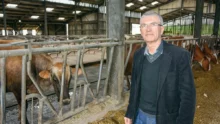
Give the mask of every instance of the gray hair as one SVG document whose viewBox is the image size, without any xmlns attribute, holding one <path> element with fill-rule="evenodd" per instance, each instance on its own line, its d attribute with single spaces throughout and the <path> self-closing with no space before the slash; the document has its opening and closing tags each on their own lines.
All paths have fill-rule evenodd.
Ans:
<svg viewBox="0 0 220 124">
<path fill-rule="evenodd" d="M 161 15 L 153 11 L 149 11 L 145 12 L 141 17 L 140 20 L 144 17 L 149 16 L 153 16 L 151 15 L 156 16 L 160 19 L 160 24 L 163 25 L 163 19 Z"/>
</svg>

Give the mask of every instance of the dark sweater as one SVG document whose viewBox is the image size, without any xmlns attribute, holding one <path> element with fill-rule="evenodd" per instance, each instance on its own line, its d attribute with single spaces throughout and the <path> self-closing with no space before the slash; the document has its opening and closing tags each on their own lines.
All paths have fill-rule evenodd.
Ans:
<svg viewBox="0 0 220 124">
<path fill-rule="evenodd" d="M 156 59 L 156 60 L 151 63 L 150 63 L 146 57 L 145 58 L 143 64 L 141 79 L 141 84 L 140 89 L 141 87 L 140 94 L 140 99 L 139 108 L 145 112 L 151 114 L 155 115 L 156 113 L 156 102 L 157 94 L 158 80 L 159 68 L 161 61 L 161 57 L 163 54 Z"/>
</svg>

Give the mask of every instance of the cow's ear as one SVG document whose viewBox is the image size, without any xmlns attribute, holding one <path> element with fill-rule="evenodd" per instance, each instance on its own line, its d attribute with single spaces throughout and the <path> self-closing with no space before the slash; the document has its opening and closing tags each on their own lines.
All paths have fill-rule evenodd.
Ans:
<svg viewBox="0 0 220 124">
<path fill-rule="evenodd" d="M 50 72 L 48 70 L 44 70 L 40 72 L 39 75 L 41 78 L 45 79 L 49 79 L 50 77 Z"/>
</svg>

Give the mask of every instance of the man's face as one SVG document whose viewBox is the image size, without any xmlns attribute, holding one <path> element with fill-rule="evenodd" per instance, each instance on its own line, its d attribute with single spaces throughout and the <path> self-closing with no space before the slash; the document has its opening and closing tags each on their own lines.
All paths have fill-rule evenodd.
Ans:
<svg viewBox="0 0 220 124">
<path fill-rule="evenodd" d="M 140 28 L 141 34 L 146 43 L 157 42 L 157 41 L 161 41 L 161 35 L 163 34 L 164 28 L 164 27 L 160 25 L 160 21 L 159 17 L 152 15 L 153 16 L 149 15 L 151 16 L 146 16 L 141 19 L 140 22 Z"/>
</svg>

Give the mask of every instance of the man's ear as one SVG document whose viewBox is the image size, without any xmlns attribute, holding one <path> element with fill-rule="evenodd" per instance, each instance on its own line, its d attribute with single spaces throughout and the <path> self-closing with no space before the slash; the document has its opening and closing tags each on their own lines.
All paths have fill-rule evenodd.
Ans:
<svg viewBox="0 0 220 124">
<path fill-rule="evenodd" d="M 161 36 L 164 32 L 164 26 L 161 26 Z"/>
<path fill-rule="evenodd" d="M 48 70 L 44 70 L 40 72 L 39 75 L 41 78 L 45 79 L 49 79 L 50 77 L 50 72 Z"/>
</svg>

